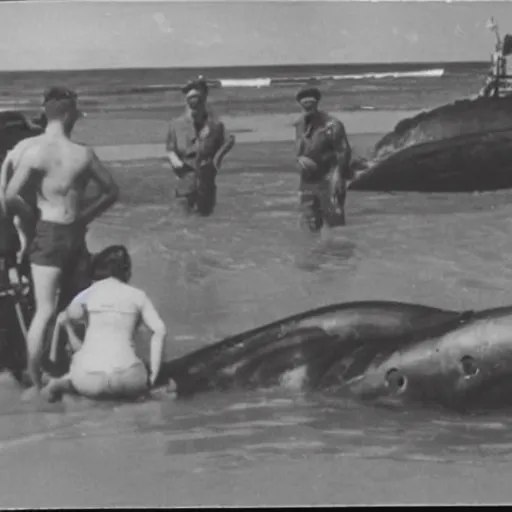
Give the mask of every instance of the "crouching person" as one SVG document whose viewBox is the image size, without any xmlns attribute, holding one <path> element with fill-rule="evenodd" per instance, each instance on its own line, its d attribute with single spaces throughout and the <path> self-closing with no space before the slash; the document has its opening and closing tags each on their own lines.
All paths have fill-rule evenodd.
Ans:
<svg viewBox="0 0 512 512">
<path fill-rule="evenodd" d="M 304 112 L 295 124 L 296 130 L 296 150 L 297 164 L 300 176 L 301 225 L 309 231 L 319 231 L 325 223 L 332 227 L 346 225 L 345 215 L 346 183 L 349 178 L 349 167 L 351 156 L 351 150 L 344 126 L 338 119 L 318 109 L 318 104 L 321 98 L 321 92 L 315 88 L 308 88 L 300 90 L 296 97 Z"/>
<path fill-rule="evenodd" d="M 166 334 L 165 325 L 151 301 L 144 292 L 128 284 L 131 277 L 131 259 L 125 247 L 120 245 L 108 247 L 95 256 L 92 267 L 93 284 L 75 297 L 67 308 L 58 316 L 52 341 L 50 359 L 55 359 L 60 328 L 66 330 L 73 354 L 69 373 L 62 377 L 50 380 L 41 393 L 50 401 L 54 401 L 66 392 L 76 393 L 91 399 L 136 399 L 147 393 L 154 384 L 160 370 Z M 151 341 L 150 368 L 149 375 L 145 365 L 136 355 L 134 349 L 134 337 L 141 321 L 153 332 Z M 87 326 L 83 342 L 78 337 L 74 329 L 74 325 L 85 321 Z"/>
</svg>

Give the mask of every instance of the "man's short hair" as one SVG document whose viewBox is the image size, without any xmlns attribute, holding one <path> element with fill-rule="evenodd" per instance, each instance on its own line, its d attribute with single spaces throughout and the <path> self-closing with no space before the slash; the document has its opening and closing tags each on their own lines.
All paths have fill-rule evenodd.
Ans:
<svg viewBox="0 0 512 512">
<path fill-rule="evenodd" d="M 62 118 L 69 112 L 77 109 L 77 93 L 69 88 L 60 86 L 55 86 L 46 90 L 43 97 L 43 105 L 46 116 L 49 119 Z"/>
</svg>

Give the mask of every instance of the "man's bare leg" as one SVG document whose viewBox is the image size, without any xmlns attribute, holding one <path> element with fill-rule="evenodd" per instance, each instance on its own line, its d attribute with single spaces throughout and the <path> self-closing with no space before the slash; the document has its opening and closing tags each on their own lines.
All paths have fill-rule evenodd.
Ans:
<svg viewBox="0 0 512 512">
<path fill-rule="evenodd" d="M 31 264 L 34 285 L 35 305 L 36 303 L 35 313 L 28 331 L 27 342 L 27 348 L 28 356 L 27 369 L 33 385 L 39 390 L 42 386 L 40 364 L 44 346 L 46 331 L 54 313 L 61 270 L 55 267 L 43 266 Z"/>
</svg>

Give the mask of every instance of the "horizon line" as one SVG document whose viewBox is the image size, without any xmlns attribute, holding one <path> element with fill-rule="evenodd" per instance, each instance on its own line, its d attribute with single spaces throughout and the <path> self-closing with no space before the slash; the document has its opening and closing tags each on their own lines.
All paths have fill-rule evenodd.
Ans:
<svg viewBox="0 0 512 512">
<path fill-rule="evenodd" d="M 241 68 L 245 69 L 266 68 L 308 67 L 315 66 L 370 66 L 416 64 L 424 66 L 432 65 L 475 64 L 484 64 L 489 62 L 486 60 L 458 60 L 436 61 L 410 61 L 359 62 L 347 63 L 300 63 L 278 64 L 238 65 L 210 66 L 203 66 L 199 65 L 189 66 L 152 66 L 118 67 L 114 66 L 95 68 L 58 68 L 50 69 L 46 68 L 36 69 L 4 69 L 0 70 L 0 74 L 5 73 L 27 73 L 36 72 L 43 73 L 93 71 L 116 71 L 139 70 L 160 70 L 165 69 L 180 70 L 207 69 L 212 70 Z"/>
</svg>

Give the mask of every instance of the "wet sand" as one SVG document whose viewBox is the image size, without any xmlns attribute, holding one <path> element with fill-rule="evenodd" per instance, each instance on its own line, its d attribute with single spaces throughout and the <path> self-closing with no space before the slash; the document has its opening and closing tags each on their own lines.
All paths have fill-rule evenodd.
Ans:
<svg viewBox="0 0 512 512">
<path fill-rule="evenodd" d="M 490 307 L 512 303 L 511 191 L 475 195 L 350 193 L 347 202 L 348 227 L 306 239 L 297 232 L 297 180 L 290 155 L 290 139 L 281 119 L 268 116 L 259 124 L 247 116 L 237 122 L 251 130 L 227 159 L 218 179 L 219 201 L 215 214 L 209 219 L 180 219 L 172 208 L 172 177 L 155 145 L 166 123 L 153 128 L 150 119 L 134 125 L 130 119 L 85 120 L 77 137 L 87 142 L 104 141 L 97 153 L 110 161 L 122 191 L 121 203 L 90 228 L 88 243 L 93 252 L 110 243 L 126 243 L 134 258 L 134 284 L 143 287 L 152 296 L 169 326 L 168 359 L 204 344 L 305 309 L 340 301 L 379 299 L 410 301 L 456 309 Z M 326 408 L 318 398 L 291 397 L 277 390 L 271 397 L 268 393 L 210 394 L 187 403 L 175 403 L 169 398 L 144 404 L 100 408 L 66 404 L 40 410 L 17 406 L 16 395 L 1 397 L 3 415 L 0 419 L 0 507 L 38 507 L 228 505 L 290 505 L 408 503 L 499 503 L 512 501 L 511 422 L 506 414 L 484 420 L 439 417 L 439 413 L 393 414 L 340 403 Z M 378 118 L 369 113 L 347 128 L 357 153 L 364 154 L 377 137 Z M 283 135 L 274 142 L 258 140 L 263 126 Z M 131 130 L 140 130 L 138 140 Z"/>
<path fill-rule="evenodd" d="M 161 157 L 165 156 L 164 143 L 168 127 L 168 123 L 164 116 L 156 119 L 141 117 L 130 117 L 130 113 L 105 116 L 98 114 L 88 117 L 76 128 L 75 139 L 96 146 L 100 157 L 110 161 L 129 161 L 135 159 Z M 264 114 L 234 117 L 230 116 L 223 117 L 226 127 L 236 136 L 238 143 L 293 142 L 294 132 L 293 122 L 298 118 L 297 114 Z M 366 153 L 384 133 L 392 129 L 399 120 L 418 112 L 377 111 L 379 112 L 333 112 L 344 124 L 357 153 Z"/>
<path fill-rule="evenodd" d="M 2 507 L 54 507 L 58 508 L 101 507 L 248 506 L 360 505 L 399 504 L 498 504 L 512 501 L 510 486 L 510 465 L 492 462 L 472 465 L 441 464 L 434 462 L 416 462 L 402 463 L 360 459 L 352 457 L 314 456 L 295 461 L 270 460 L 269 464 L 261 463 L 251 468 L 238 467 L 219 469 L 205 468 L 202 455 L 174 455 L 168 452 L 165 440 L 133 436 L 129 438 L 87 439 L 54 442 L 50 440 L 43 444 L 17 448 L 3 454 L 0 469 L 1 487 L 4 491 L 0 500 Z M 19 489 L 22 484 L 26 491 Z"/>
</svg>

